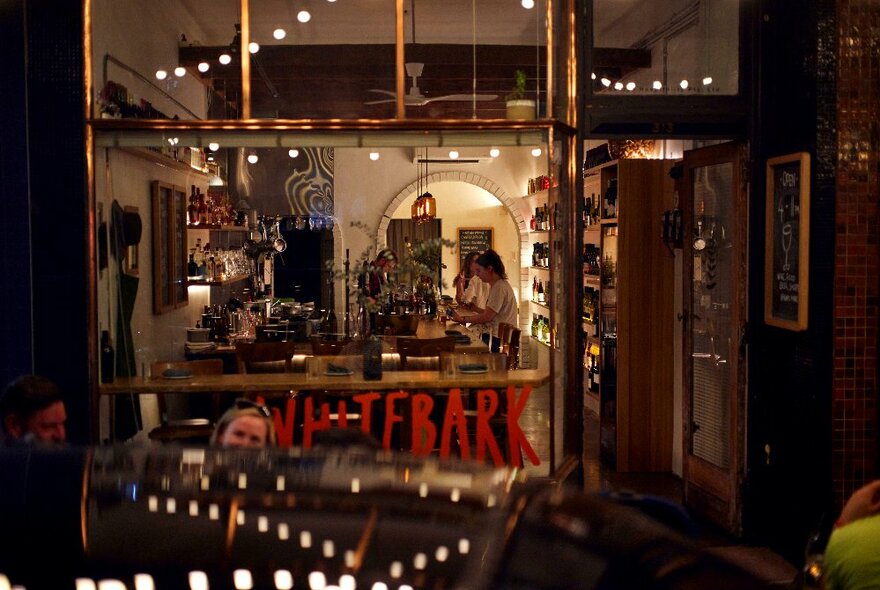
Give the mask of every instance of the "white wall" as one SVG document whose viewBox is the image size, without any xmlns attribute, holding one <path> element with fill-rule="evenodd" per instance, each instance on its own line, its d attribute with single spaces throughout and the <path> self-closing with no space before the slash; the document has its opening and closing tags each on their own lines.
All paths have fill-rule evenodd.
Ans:
<svg viewBox="0 0 880 590">
<path fill-rule="evenodd" d="M 442 238 L 452 241 L 457 241 L 457 228 L 462 227 L 493 227 L 494 249 L 500 254 L 505 265 L 510 271 L 515 271 L 520 263 L 520 242 L 519 231 L 506 206 L 486 190 L 472 184 L 461 182 L 441 182 L 430 184 L 429 189 L 437 200 L 437 216 L 441 221 Z M 459 270 L 459 251 L 457 246 L 453 251 L 444 247 L 442 259 L 447 268 L 444 274 L 445 283 L 443 293 L 454 296 L 454 289 L 451 283 L 452 279 Z M 416 197 L 414 192 L 398 208 L 391 217 L 397 219 L 410 219 L 410 208 Z M 511 277 L 518 278 L 518 272 L 512 272 Z"/>
</svg>

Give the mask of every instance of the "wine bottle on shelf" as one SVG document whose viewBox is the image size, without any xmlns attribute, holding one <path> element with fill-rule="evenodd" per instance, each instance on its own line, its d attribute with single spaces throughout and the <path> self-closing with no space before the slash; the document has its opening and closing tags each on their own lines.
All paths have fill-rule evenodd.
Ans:
<svg viewBox="0 0 880 590">
<path fill-rule="evenodd" d="M 188 224 L 193 225 L 198 224 L 198 209 L 197 202 L 196 189 L 195 185 L 191 185 L 191 191 L 189 199 L 189 203 L 187 209 L 187 220 Z"/>
<path fill-rule="evenodd" d="M 187 276 L 192 278 L 198 276 L 198 266 L 194 259 L 195 252 L 194 248 L 193 251 L 189 254 L 189 258 L 187 266 Z"/>
<path fill-rule="evenodd" d="M 201 193 L 200 188 L 196 187 L 196 193 L 198 200 L 198 222 L 200 225 L 204 225 L 208 224 L 208 217 L 209 213 L 205 194 Z"/>
<path fill-rule="evenodd" d="M 545 303 L 545 293 L 543 285 L 543 281 L 538 281 L 538 285 L 537 298 L 538 303 Z"/>
<path fill-rule="evenodd" d="M 532 292 L 532 299 L 533 301 L 537 301 L 538 289 L 538 282 L 537 277 L 533 277 Z"/>
</svg>

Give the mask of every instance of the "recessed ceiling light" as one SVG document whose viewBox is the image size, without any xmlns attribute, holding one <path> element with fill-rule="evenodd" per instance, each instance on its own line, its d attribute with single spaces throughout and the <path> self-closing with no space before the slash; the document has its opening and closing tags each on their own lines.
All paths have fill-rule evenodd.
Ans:
<svg viewBox="0 0 880 590">
<path fill-rule="evenodd" d="M 250 42 L 248 46 L 248 49 L 251 54 L 256 54 L 260 49 L 260 45 L 256 42 Z"/>
<path fill-rule="evenodd" d="M 199 71 L 203 73 L 207 72 L 210 68 L 210 65 L 206 62 L 200 62 L 197 67 Z"/>
<path fill-rule="evenodd" d="M 305 10 L 303 10 L 298 12 L 297 16 L 297 20 L 301 23 L 306 23 L 310 21 L 311 17 L 311 13 Z"/>
<path fill-rule="evenodd" d="M 542 149 L 540 147 L 536 147 L 531 150 L 531 155 L 535 157 L 539 157 L 542 153 Z"/>
<path fill-rule="evenodd" d="M 183 77 L 186 73 L 186 69 L 183 67 L 179 66 L 175 68 L 174 73 L 176 77 Z"/>
<path fill-rule="evenodd" d="M 161 69 L 156 71 L 155 76 L 159 81 L 164 80 L 166 79 L 168 75 L 167 71 Z"/>
<path fill-rule="evenodd" d="M 256 154 L 252 153 L 247 156 L 248 163 L 255 164 L 258 162 L 259 158 Z"/>
<path fill-rule="evenodd" d="M 684 90 L 688 88 L 689 84 L 687 80 L 682 80 L 679 85 L 680 85 L 681 89 Z"/>
<path fill-rule="evenodd" d="M 219 61 L 222 65 L 226 65 L 230 64 L 232 60 L 230 55 L 225 53 L 219 56 Z"/>
<path fill-rule="evenodd" d="M 521 0 L 521 4 L 523 8 L 530 9 L 534 8 L 535 4 L 534 0 Z"/>
<path fill-rule="evenodd" d="M 215 142 L 212 142 L 208 144 L 208 148 L 212 151 L 217 151 L 220 147 L 219 143 Z"/>
<path fill-rule="evenodd" d="M 280 28 L 276 28 L 273 32 L 273 37 L 277 40 L 281 40 L 285 38 L 287 33 L 284 29 L 279 27 Z"/>
<path fill-rule="evenodd" d="M 500 150 L 497 148 L 491 148 L 489 152 L 490 157 L 495 158 L 497 158 L 500 154 Z"/>
<path fill-rule="evenodd" d="M 296 149 L 290 149 L 288 152 L 288 154 L 290 158 L 294 158 L 298 157 L 299 153 L 300 152 Z"/>
<path fill-rule="evenodd" d="M 370 152 L 369 156 L 370 160 L 375 161 L 376 161 L 379 159 L 380 155 L 378 152 Z"/>
</svg>

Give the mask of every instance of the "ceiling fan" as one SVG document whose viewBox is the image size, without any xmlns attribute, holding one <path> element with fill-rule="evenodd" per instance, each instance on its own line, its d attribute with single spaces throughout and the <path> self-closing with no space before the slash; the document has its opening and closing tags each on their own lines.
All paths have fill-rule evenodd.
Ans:
<svg viewBox="0 0 880 590">
<path fill-rule="evenodd" d="M 424 106 L 432 102 L 453 101 L 465 102 L 470 101 L 488 101 L 497 99 L 498 95 L 480 94 L 453 94 L 434 97 L 427 97 L 422 94 L 418 84 L 418 79 L 422 74 L 425 63 L 413 62 L 409 62 L 405 64 L 407 74 L 412 78 L 412 85 L 405 97 L 405 106 Z M 396 98 L 396 92 L 380 89 L 369 89 L 368 91 L 387 95 L 391 98 L 370 101 L 366 101 L 364 104 L 368 105 L 395 102 Z"/>
</svg>

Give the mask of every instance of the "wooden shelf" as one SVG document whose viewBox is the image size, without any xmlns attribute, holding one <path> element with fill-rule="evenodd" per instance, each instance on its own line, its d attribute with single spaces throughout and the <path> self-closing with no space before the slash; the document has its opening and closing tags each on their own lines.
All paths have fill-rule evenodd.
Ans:
<svg viewBox="0 0 880 590">
<path fill-rule="evenodd" d="M 549 312 L 550 308 L 549 305 L 545 303 L 541 303 L 533 300 L 529 300 L 533 305 L 541 307 L 548 310 Z"/>
<path fill-rule="evenodd" d="M 612 217 L 614 218 L 604 218 L 600 220 L 600 225 L 615 225 L 619 222 L 617 217 Z"/>
<path fill-rule="evenodd" d="M 618 160 L 611 160 L 599 165 L 592 168 L 587 169 L 584 173 L 584 177 L 592 176 L 598 173 L 603 169 L 612 167 L 618 165 Z"/>
<path fill-rule="evenodd" d="M 133 147 L 122 147 L 117 149 L 119 149 L 126 153 L 151 161 L 163 166 L 180 171 L 192 173 L 207 178 L 208 174 L 198 169 L 194 168 L 187 163 L 176 160 L 152 149 Z"/>
<path fill-rule="evenodd" d="M 240 275 L 238 276 L 220 280 L 213 280 L 209 281 L 203 280 L 187 280 L 187 286 L 221 286 L 235 283 L 243 281 L 249 278 L 250 275 Z"/>
<path fill-rule="evenodd" d="M 215 224 L 205 224 L 191 225 L 187 224 L 187 230 L 198 230 L 217 231 L 240 232 L 244 232 L 248 231 L 248 228 L 243 226 L 223 225 Z"/>
<path fill-rule="evenodd" d="M 523 199 L 538 198 L 547 198 L 551 189 L 544 189 L 546 190 L 537 191 L 533 193 L 527 194 L 522 197 Z"/>
</svg>

